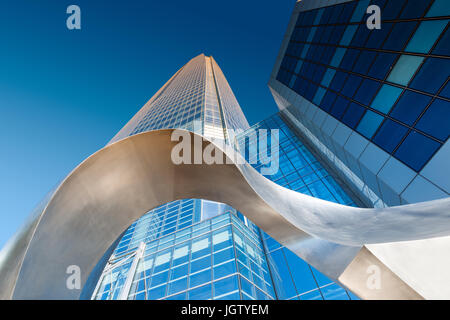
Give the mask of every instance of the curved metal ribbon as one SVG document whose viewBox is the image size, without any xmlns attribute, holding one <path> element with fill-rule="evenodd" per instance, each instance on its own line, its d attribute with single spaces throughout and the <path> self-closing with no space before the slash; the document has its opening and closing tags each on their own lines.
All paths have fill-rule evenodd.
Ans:
<svg viewBox="0 0 450 320">
<path fill-rule="evenodd" d="M 385 276 L 390 285 L 378 292 L 370 291 L 360 284 L 362 280 L 348 275 L 350 271 L 361 276 L 367 263 L 382 263 L 362 246 L 368 244 L 423 239 L 450 235 L 450 198 L 402 206 L 379 209 L 372 209 L 349 207 L 318 199 L 286 189 L 263 177 L 244 160 L 235 161 L 241 156 L 237 152 L 220 149 L 232 164 L 193 164 L 175 165 L 171 159 L 171 152 L 176 143 L 171 140 L 172 129 L 146 132 L 132 136 L 107 146 L 95 153 L 73 170 L 54 192 L 50 199 L 0 253 L 0 298 L 37 299 L 75 299 L 80 297 L 81 290 L 71 290 L 66 287 L 67 267 L 74 264 L 80 267 L 83 285 L 102 256 L 122 232 L 133 222 L 150 209 L 171 201 L 187 198 L 200 198 L 226 203 L 241 212 L 268 234 L 329 277 L 338 281 L 364 298 L 422 298 L 387 268 Z M 209 145 L 210 141 L 203 141 L 203 148 Z M 190 133 L 193 138 L 198 135 Z"/>
</svg>

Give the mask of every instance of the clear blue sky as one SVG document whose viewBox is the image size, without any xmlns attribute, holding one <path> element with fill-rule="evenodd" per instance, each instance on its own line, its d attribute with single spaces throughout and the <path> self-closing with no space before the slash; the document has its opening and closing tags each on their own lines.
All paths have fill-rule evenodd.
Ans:
<svg viewBox="0 0 450 320">
<path fill-rule="evenodd" d="M 250 123 L 255 123 L 276 112 L 276 106 L 266 84 L 278 52 L 295 0 L 229 0 L 225 1 L 203 0 L 113 0 L 75 0 L 71 1 L 37 0 L 2 1 L 0 3 L 0 207 L 0 248 L 13 235 L 30 212 L 50 189 L 84 159 L 103 146 L 184 63 L 201 52 L 213 56 L 221 67 Z M 66 27 L 66 7 L 71 4 L 80 5 L 82 15 L 82 31 L 69 31 Z"/>
</svg>

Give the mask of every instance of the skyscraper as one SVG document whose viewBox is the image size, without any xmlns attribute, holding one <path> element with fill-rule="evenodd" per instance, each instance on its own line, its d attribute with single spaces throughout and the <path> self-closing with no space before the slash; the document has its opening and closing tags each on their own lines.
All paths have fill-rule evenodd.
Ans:
<svg viewBox="0 0 450 320">
<path fill-rule="evenodd" d="M 239 212 L 225 204 L 199 199 L 186 199 L 168 203 L 150 211 L 130 226 L 122 237 L 105 267 L 92 296 L 93 299 L 348 299 L 356 297 L 330 280 L 263 232 Z M 210 138 L 222 139 L 245 146 L 241 152 L 249 157 L 248 149 L 256 146 L 244 142 L 247 136 L 256 129 L 277 129 L 281 131 L 280 169 L 276 174 L 266 176 L 278 184 L 300 192 L 343 204 L 354 205 L 353 201 L 342 189 L 301 142 L 278 114 L 255 125 L 250 128 L 222 72 L 213 58 L 199 55 L 184 66 L 167 82 L 110 142 L 145 131 L 167 128 L 181 128 L 193 131 Z M 240 129 L 245 130 L 230 141 L 229 129 Z M 260 169 L 263 164 L 256 162 L 253 167 Z"/>
<path fill-rule="evenodd" d="M 449 26 L 450 2 L 445 0 L 401 0 L 397 1 L 371 0 L 352 1 L 348 0 L 326 1 L 303 0 L 297 1 L 269 81 L 269 87 L 282 114 L 297 130 L 301 137 L 340 180 L 369 207 L 380 208 L 431 200 L 448 198 L 450 191 L 450 144 L 448 140 L 450 132 L 450 31 Z M 443 298 L 445 289 L 435 287 L 447 273 L 448 263 L 435 255 L 439 248 L 450 248 L 450 237 L 437 237 L 432 239 L 366 246 L 401 278 L 414 285 L 427 297 Z M 378 7 L 380 15 L 380 29 L 368 27 L 367 22 Z M 391 257 L 404 257 L 409 263 L 395 265 Z M 423 276 L 423 270 L 427 270 L 428 280 L 421 285 L 415 282 Z"/>
</svg>

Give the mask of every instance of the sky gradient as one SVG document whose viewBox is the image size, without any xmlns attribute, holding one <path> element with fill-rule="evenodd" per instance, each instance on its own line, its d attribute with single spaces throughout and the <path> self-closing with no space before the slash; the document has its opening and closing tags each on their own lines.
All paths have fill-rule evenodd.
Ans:
<svg viewBox="0 0 450 320">
<path fill-rule="evenodd" d="M 0 174 L 0 248 L 14 234 L 38 202 L 84 159 L 105 145 L 145 103 L 181 66 L 200 53 L 214 56 L 230 84 L 249 122 L 253 124 L 276 112 L 277 108 L 267 87 L 267 83 L 294 5 L 295 0 L 267 1 L 236 0 L 220 1 L 148 1 L 140 0 L 118 1 L 88 0 L 64 1 L 39 0 L 35 1 L 16 0 L 12 1 L 0 1 L 0 109 L 1 113 L 0 140 L 1 159 Z M 81 7 L 81 30 L 71 31 L 66 28 L 66 8 L 73 3 Z"/>
</svg>

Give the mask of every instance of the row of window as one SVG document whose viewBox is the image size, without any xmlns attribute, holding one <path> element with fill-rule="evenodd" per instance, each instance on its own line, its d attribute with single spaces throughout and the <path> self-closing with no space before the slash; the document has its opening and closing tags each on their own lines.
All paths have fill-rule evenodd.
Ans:
<svg viewBox="0 0 450 320">
<path fill-rule="evenodd" d="M 113 255 L 117 257 L 122 255 L 137 248 L 140 242 L 149 242 L 160 237 L 188 227 L 192 225 L 194 221 L 200 220 L 200 211 L 201 201 L 191 199 L 173 202 L 169 205 L 164 205 L 150 211 L 129 227 L 121 239 L 114 252 Z"/>
<path fill-rule="evenodd" d="M 181 69 L 177 76 L 172 80 L 159 96 L 155 97 L 151 104 L 146 107 L 146 113 L 132 130 L 131 135 L 150 130 L 166 128 L 186 128 L 195 120 L 201 121 L 203 118 L 203 106 L 205 102 L 205 69 L 206 71 L 205 57 L 201 55 L 195 58 Z M 194 131 L 202 128 L 195 128 L 192 126 L 187 129 Z"/>
<path fill-rule="evenodd" d="M 253 130 L 264 129 L 269 130 L 274 129 L 278 129 L 279 139 L 279 150 L 278 157 L 279 169 L 277 173 L 266 176 L 267 178 L 284 187 L 312 196 L 322 199 L 348 205 L 355 205 L 352 199 L 345 193 L 332 176 L 328 173 L 307 148 L 284 122 L 279 115 L 275 115 L 255 125 L 237 137 L 238 143 L 241 147 L 243 151 L 246 159 L 256 169 L 260 172 L 265 165 L 259 161 L 264 158 L 260 156 L 252 160 L 248 157 L 256 153 L 249 150 L 256 148 L 259 143 L 259 135 L 253 142 L 245 137 Z"/>
<path fill-rule="evenodd" d="M 279 171 L 273 175 L 266 175 L 267 178 L 284 187 L 312 196 L 326 200 L 348 205 L 356 205 L 353 201 L 299 139 L 280 116 L 277 114 L 253 126 L 248 130 L 237 136 L 237 141 L 245 158 L 259 171 L 262 166 L 261 162 L 251 163 L 249 156 L 255 154 L 254 150 L 259 144 L 259 136 L 254 140 L 245 138 L 254 130 L 263 129 L 269 130 L 279 129 Z M 271 273 L 278 299 L 359 299 L 342 288 L 310 266 L 297 256 L 282 246 L 263 231 L 261 232 Z M 258 155 L 255 160 L 262 158 Z"/>
<path fill-rule="evenodd" d="M 404 20 L 448 16 L 450 11 L 450 3 L 446 0 L 397 0 L 393 1 L 387 0 L 361 0 L 359 1 L 351 1 L 322 8 L 308 11 L 303 11 L 299 13 L 299 18 L 296 23 L 296 27 L 309 27 L 321 25 L 335 25 L 353 23 L 359 23 L 366 20 L 368 16 L 366 9 L 371 5 L 377 5 L 381 10 L 381 21 Z"/>
<path fill-rule="evenodd" d="M 196 287 L 215 282 L 220 282 L 222 278 L 239 273 L 251 288 L 252 295 L 247 291 L 247 298 L 273 298 L 274 296 L 271 279 L 261 243 L 258 237 L 244 226 L 241 220 L 233 214 L 226 213 L 214 218 L 194 225 L 186 232 L 177 236 L 165 237 L 157 240 L 173 246 L 168 248 L 164 247 L 157 250 L 150 242 L 146 245 L 152 249 L 146 250 L 138 265 L 129 295 L 130 299 L 159 299 L 167 296 L 173 298 L 183 291 L 202 290 Z M 124 281 L 121 275 L 128 273 L 130 263 L 119 266 L 103 274 L 101 285 L 96 295 L 97 299 L 107 299 L 114 298 L 116 292 L 121 290 Z M 162 240 L 166 238 L 180 238 L 187 236 L 186 240 L 178 245 L 176 241 Z M 219 296 L 227 295 L 234 292 L 223 292 Z M 226 223 L 219 229 L 213 229 Z M 196 231 L 203 235 L 197 236 Z M 233 220 L 233 227 L 229 224 Z M 213 297 L 219 297 L 215 293 Z M 240 297 L 239 292 L 236 297 Z"/>
<path fill-rule="evenodd" d="M 398 4 L 381 1 L 370 2 L 384 8 L 381 15 L 390 14 L 394 17 L 403 17 L 403 12 L 409 17 L 418 20 L 382 23 L 381 30 L 369 30 L 364 24 L 348 24 L 361 21 L 347 16 L 342 25 L 321 25 L 320 19 L 316 27 L 304 27 L 303 20 L 310 21 L 342 7 L 354 8 L 354 16 L 362 3 L 369 5 L 368 1 L 353 2 L 309 11 L 299 14 L 297 28 L 294 30 L 277 78 L 281 82 L 337 119 L 358 132 L 416 171 L 420 171 L 450 135 L 450 83 L 448 79 L 450 74 L 449 46 L 450 36 L 449 19 L 435 19 L 436 16 L 450 16 L 449 2 L 417 0 L 414 12 L 409 1 L 390 1 Z"/>
</svg>

